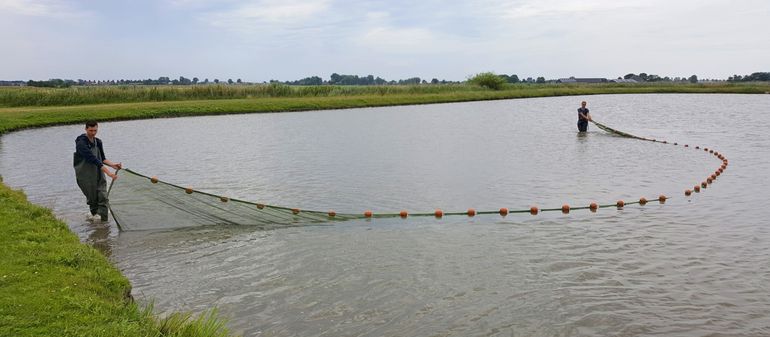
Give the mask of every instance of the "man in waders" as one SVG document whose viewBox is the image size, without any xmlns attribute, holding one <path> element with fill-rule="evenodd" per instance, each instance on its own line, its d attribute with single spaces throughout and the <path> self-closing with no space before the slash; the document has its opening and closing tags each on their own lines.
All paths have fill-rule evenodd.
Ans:
<svg viewBox="0 0 770 337">
<path fill-rule="evenodd" d="M 104 222 L 108 221 L 108 208 L 107 187 L 105 174 L 114 180 L 117 179 L 117 175 L 109 170 L 108 166 L 118 170 L 122 168 L 122 164 L 113 162 L 105 158 L 102 141 L 96 137 L 98 126 L 97 122 L 93 121 L 88 121 L 85 125 L 85 133 L 76 138 L 76 150 L 73 161 L 78 186 L 86 197 L 90 210 L 91 216 L 88 218 L 93 221 L 100 220 Z"/>
<path fill-rule="evenodd" d="M 590 115 L 589 114 L 589 110 L 590 109 L 586 108 L 587 101 L 582 101 L 581 103 L 581 107 L 577 109 L 578 113 L 578 120 L 577 125 L 579 132 L 586 132 L 588 128 L 588 123 L 591 119 Z"/>
</svg>

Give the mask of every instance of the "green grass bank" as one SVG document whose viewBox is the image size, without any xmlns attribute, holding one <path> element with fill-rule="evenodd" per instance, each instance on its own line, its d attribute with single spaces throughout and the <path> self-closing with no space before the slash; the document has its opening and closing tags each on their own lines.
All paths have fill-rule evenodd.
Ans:
<svg viewBox="0 0 770 337">
<path fill-rule="evenodd" d="M 153 315 L 151 309 L 140 307 L 130 299 L 130 283 L 103 255 L 89 246 L 81 243 L 62 221 L 56 219 L 50 210 L 29 203 L 23 193 L 0 183 L 0 315 L 0 336 L 226 336 L 230 334 L 214 312 L 195 319 L 186 314 L 176 314 L 162 319 Z M 507 85 L 502 90 L 494 91 L 466 85 L 355 87 L 221 86 L 211 88 L 183 87 L 104 87 L 53 89 L 31 88 L 0 88 L 0 135 L 19 129 L 84 122 L 87 118 L 102 121 L 219 114 L 293 111 L 416 104 L 573 95 L 648 93 L 770 93 L 770 83 L 714 84 L 616 84 L 584 85 Z"/>
<path fill-rule="evenodd" d="M 131 286 L 125 277 L 100 253 L 90 246 L 81 243 L 76 235 L 70 231 L 66 224 L 55 218 L 50 210 L 30 203 L 22 192 L 12 190 L 4 184 L 0 184 L 0 278 L 0 336 L 110 336 L 229 336 L 228 330 L 213 311 L 195 318 L 187 314 L 174 314 L 161 319 L 154 316 L 151 307 L 140 308 L 130 297 Z"/>
</svg>

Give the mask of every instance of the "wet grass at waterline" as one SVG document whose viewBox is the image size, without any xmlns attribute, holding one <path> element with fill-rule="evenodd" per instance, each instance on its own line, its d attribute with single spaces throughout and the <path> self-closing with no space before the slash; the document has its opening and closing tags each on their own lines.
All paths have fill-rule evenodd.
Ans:
<svg viewBox="0 0 770 337">
<path fill-rule="evenodd" d="M 130 297 L 130 285 L 128 280 L 100 253 L 90 246 L 80 243 L 76 235 L 69 230 L 66 224 L 55 218 L 50 210 L 29 203 L 23 193 L 0 184 L 0 263 L 0 336 L 226 336 L 230 335 L 222 320 L 216 317 L 216 312 L 212 311 L 195 317 L 187 313 L 176 313 L 160 319 L 154 317 L 151 305 L 141 309 Z"/>
<path fill-rule="evenodd" d="M 361 86 L 339 86 L 331 85 L 309 86 L 291 86 L 279 84 L 225 85 L 147 86 L 142 85 L 110 86 L 77 86 L 65 88 L 11 87 L 0 87 L 0 107 L 43 106 L 62 106 L 117 103 L 158 102 L 200 100 L 256 99 L 261 98 L 295 97 L 398 96 L 428 96 L 433 95 L 450 96 L 517 98 L 562 95 L 576 95 L 606 93 L 679 93 L 705 92 L 722 93 L 763 93 L 770 90 L 770 84 L 762 82 L 732 83 L 707 83 L 697 84 L 683 83 L 658 82 L 648 83 L 560 84 L 502 84 L 496 94 L 492 95 L 485 93 L 490 90 L 482 86 L 469 84 L 444 84 Z"/>
</svg>

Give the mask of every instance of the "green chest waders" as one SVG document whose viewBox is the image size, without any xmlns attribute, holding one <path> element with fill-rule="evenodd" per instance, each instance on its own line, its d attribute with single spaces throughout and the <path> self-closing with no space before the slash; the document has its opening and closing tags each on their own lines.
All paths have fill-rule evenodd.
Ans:
<svg viewBox="0 0 770 337">
<path fill-rule="evenodd" d="M 108 208 L 107 187 L 105 174 L 96 166 L 82 158 L 75 153 L 73 162 L 76 175 L 77 183 L 82 192 L 86 197 L 92 215 L 98 214 L 104 222 L 108 219 Z M 101 161 L 103 160 L 96 144 L 93 144 L 90 150 L 95 157 Z"/>
</svg>

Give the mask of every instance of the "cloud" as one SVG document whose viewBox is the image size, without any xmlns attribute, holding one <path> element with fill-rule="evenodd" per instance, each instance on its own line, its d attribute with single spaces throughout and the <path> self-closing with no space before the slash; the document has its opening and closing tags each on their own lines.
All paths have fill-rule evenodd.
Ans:
<svg viewBox="0 0 770 337">
<path fill-rule="evenodd" d="M 515 2 L 508 5 L 504 5 L 500 13 L 502 17 L 509 19 L 519 19 L 547 17 L 574 16 L 578 14 L 602 11 L 611 11 L 623 9 L 636 8 L 645 5 L 645 2 L 639 1 L 596 0 L 591 1 L 571 0 L 542 0 L 538 1 L 529 1 Z"/>
<path fill-rule="evenodd" d="M 213 26 L 233 31 L 246 33 L 262 31 L 265 26 L 272 28 L 287 28 L 314 24 L 321 15 L 328 8 L 329 4 L 327 0 L 302 1 L 296 0 L 263 0 L 244 4 L 233 9 L 208 12 L 203 15 L 203 20 Z"/>
<path fill-rule="evenodd" d="M 44 0 L 0 0 L 0 13 L 9 16 L 28 16 L 54 18 L 76 18 L 88 16 L 90 14 L 85 11 L 80 11 L 70 7 L 58 1 Z"/>
<path fill-rule="evenodd" d="M 358 44 L 363 46 L 370 50 L 380 52 L 401 54 L 430 53 L 434 53 L 443 52 L 455 49 L 450 42 L 453 38 L 433 31 L 428 29 L 417 27 L 404 27 L 404 28 L 385 26 L 380 26 L 365 31 L 358 39 Z"/>
</svg>

